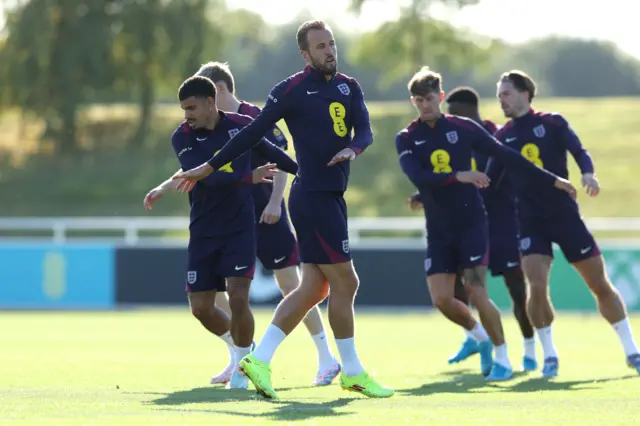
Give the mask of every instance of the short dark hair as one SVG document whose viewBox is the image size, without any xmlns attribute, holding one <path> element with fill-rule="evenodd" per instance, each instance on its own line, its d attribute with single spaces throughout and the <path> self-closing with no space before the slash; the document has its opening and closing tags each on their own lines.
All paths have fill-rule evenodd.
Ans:
<svg viewBox="0 0 640 426">
<path fill-rule="evenodd" d="M 178 91 L 178 97 L 181 102 L 191 97 L 199 97 L 204 98 L 211 97 L 215 99 L 216 95 L 216 89 L 214 83 L 209 78 L 197 75 L 188 78 L 183 82 Z"/>
<path fill-rule="evenodd" d="M 300 50 L 308 50 L 309 47 L 308 42 L 308 32 L 313 29 L 320 30 L 325 30 L 332 31 L 328 24 L 321 20 L 312 20 L 304 22 L 300 25 L 297 31 L 296 37 L 298 46 Z"/>
<path fill-rule="evenodd" d="M 478 107 L 479 103 L 479 95 L 473 88 L 465 86 L 460 86 L 462 87 L 457 87 L 450 91 L 446 98 L 446 103 L 460 103 Z"/>
<path fill-rule="evenodd" d="M 430 70 L 428 66 L 424 66 L 416 73 L 412 77 L 408 84 L 408 90 L 412 96 L 424 96 L 429 93 L 440 93 L 442 90 L 442 78 L 440 74 Z"/>
<path fill-rule="evenodd" d="M 224 82 L 230 93 L 235 93 L 235 82 L 228 63 L 210 61 L 202 65 L 196 74 L 197 75 L 209 78 L 214 83 L 221 81 Z"/>
<path fill-rule="evenodd" d="M 521 93 L 527 91 L 529 95 L 529 103 L 534 99 L 537 90 L 535 81 L 526 73 L 524 71 L 516 70 L 512 70 L 502 74 L 500 78 L 499 82 L 511 82 L 516 89 Z"/>
</svg>

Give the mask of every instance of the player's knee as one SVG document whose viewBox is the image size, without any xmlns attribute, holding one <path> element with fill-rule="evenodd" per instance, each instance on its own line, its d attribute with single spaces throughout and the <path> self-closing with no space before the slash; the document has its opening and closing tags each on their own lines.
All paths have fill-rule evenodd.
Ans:
<svg viewBox="0 0 640 426">
<path fill-rule="evenodd" d="M 249 299 L 248 295 L 238 294 L 233 297 L 230 297 L 229 302 L 231 311 L 233 316 L 237 316 L 239 313 L 249 309 Z"/>
<path fill-rule="evenodd" d="M 592 280 L 588 284 L 589 288 L 598 299 L 605 299 L 614 296 L 617 292 L 617 290 L 611 282 L 605 275 Z"/>
<path fill-rule="evenodd" d="M 338 283 L 332 283 L 330 291 L 332 295 L 348 299 L 354 299 L 358 289 L 359 285 L 359 281 L 358 277 L 354 275 L 355 276 L 346 277 Z M 327 293 L 329 291 L 329 287 L 327 285 L 326 289 Z"/>
<path fill-rule="evenodd" d="M 199 320 L 203 320 L 204 319 L 211 314 L 212 310 L 212 306 L 205 306 L 202 304 L 194 304 L 192 303 L 190 307 L 192 315 L 197 319 Z"/>
<path fill-rule="evenodd" d="M 486 288 L 482 286 L 466 285 L 466 289 L 470 303 L 475 306 L 483 306 L 489 298 Z"/>
<path fill-rule="evenodd" d="M 294 266 L 294 270 L 290 271 L 289 272 L 288 268 L 275 272 L 275 277 L 278 285 L 284 297 L 289 294 L 296 289 L 299 285 L 299 278 L 296 270 Z"/>
<path fill-rule="evenodd" d="M 444 295 L 436 294 L 432 296 L 432 302 L 435 308 L 441 311 L 446 311 L 451 306 L 455 303 L 455 298 L 451 295 Z"/>
</svg>

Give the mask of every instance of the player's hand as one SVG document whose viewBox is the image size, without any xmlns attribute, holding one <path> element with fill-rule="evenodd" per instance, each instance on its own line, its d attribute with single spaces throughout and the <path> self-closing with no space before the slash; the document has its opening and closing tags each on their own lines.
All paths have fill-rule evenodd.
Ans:
<svg viewBox="0 0 640 426">
<path fill-rule="evenodd" d="M 456 178 L 459 182 L 472 184 L 480 189 L 489 187 L 490 182 L 490 178 L 484 173 L 476 171 L 462 171 L 456 173 Z"/>
<path fill-rule="evenodd" d="M 565 179 L 558 177 L 555 182 L 554 186 L 558 189 L 562 190 L 568 193 L 572 199 L 576 199 L 577 195 L 577 191 L 575 187 L 571 184 L 571 182 Z"/>
<path fill-rule="evenodd" d="M 144 206 L 148 210 L 152 210 L 152 205 L 166 194 L 166 189 L 160 187 L 156 187 L 147 193 L 143 201 Z"/>
<path fill-rule="evenodd" d="M 257 168 L 252 171 L 252 181 L 254 184 L 265 183 L 271 183 L 273 182 L 271 178 L 279 172 L 276 164 L 268 163 L 264 165 Z"/>
<path fill-rule="evenodd" d="M 586 173 L 582 175 L 581 183 L 586 190 L 587 194 L 594 197 L 598 195 L 600 190 L 600 186 L 598 181 L 596 177 L 593 173 Z"/>
<path fill-rule="evenodd" d="M 173 176 L 173 180 L 178 179 L 181 181 L 177 184 L 176 190 L 185 192 L 182 190 L 188 186 L 188 182 L 196 182 L 205 178 L 215 171 L 208 163 L 204 163 L 196 168 L 178 173 Z"/>
<path fill-rule="evenodd" d="M 356 158 L 356 154 L 354 150 L 350 148 L 345 148 L 335 155 L 332 159 L 328 164 L 328 166 L 331 166 L 339 162 L 347 161 L 351 161 L 355 159 Z"/>
<path fill-rule="evenodd" d="M 416 211 L 422 209 L 423 209 L 423 205 L 420 199 L 418 194 L 414 194 L 408 198 L 407 203 L 411 211 Z"/>
<path fill-rule="evenodd" d="M 281 210 L 281 204 L 274 204 L 269 202 L 262 213 L 260 218 L 259 223 L 271 224 L 275 224 L 280 220 L 282 208 Z"/>
</svg>

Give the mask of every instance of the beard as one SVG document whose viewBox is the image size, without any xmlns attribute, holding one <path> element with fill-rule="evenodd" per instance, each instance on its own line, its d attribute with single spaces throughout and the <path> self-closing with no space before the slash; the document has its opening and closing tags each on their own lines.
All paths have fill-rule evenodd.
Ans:
<svg viewBox="0 0 640 426">
<path fill-rule="evenodd" d="M 325 59 L 322 62 L 310 56 L 312 67 L 316 69 L 326 75 L 330 75 L 334 74 L 337 70 L 337 58 L 333 55 L 333 60 L 329 62 Z"/>
</svg>

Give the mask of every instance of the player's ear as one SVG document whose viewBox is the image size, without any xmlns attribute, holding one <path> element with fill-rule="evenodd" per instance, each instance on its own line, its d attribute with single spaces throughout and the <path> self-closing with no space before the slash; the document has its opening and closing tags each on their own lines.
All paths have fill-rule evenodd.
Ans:
<svg viewBox="0 0 640 426">
<path fill-rule="evenodd" d="M 410 96 L 410 103 L 411 101 L 412 105 L 416 106 L 414 105 L 416 104 L 414 96 Z"/>
<path fill-rule="evenodd" d="M 215 84 L 216 90 L 218 93 L 227 91 L 226 84 L 223 82 L 216 82 Z"/>
<path fill-rule="evenodd" d="M 305 50 L 300 50 L 300 53 L 304 60 L 308 63 L 310 62 L 309 59 L 309 55 L 307 51 Z"/>
<path fill-rule="evenodd" d="M 440 102 L 443 102 L 445 98 L 445 93 L 446 92 L 442 91 L 440 93 Z"/>
</svg>

